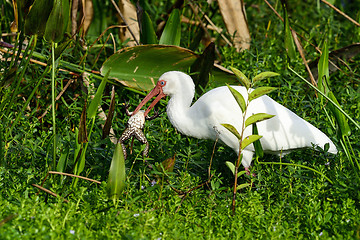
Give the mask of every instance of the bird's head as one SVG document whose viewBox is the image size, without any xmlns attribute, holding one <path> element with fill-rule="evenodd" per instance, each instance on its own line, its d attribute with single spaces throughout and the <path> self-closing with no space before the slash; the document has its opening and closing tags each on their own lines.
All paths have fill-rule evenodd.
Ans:
<svg viewBox="0 0 360 240">
<path fill-rule="evenodd" d="M 175 94 L 187 86 L 191 89 L 184 89 L 194 93 L 194 84 L 190 76 L 182 72 L 176 71 L 170 71 L 161 75 L 156 85 L 150 92 L 142 101 L 138 106 L 133 113 L 133 115 L 137 113 L 150 99 L 156 96 L 155 100 L 150 105 L 145 112 L 145 117 L 149 113 L 152 108 L 160 101 L 160 99 L 166 96 L 171 96 Z"/>
</svg>

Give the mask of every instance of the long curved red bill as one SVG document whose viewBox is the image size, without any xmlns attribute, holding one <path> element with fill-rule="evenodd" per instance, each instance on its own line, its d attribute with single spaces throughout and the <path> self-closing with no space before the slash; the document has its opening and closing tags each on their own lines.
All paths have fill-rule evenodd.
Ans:
<svg viewBox="0 0 360 240">
<path fill-rule="evenodd" d="M 162 90 L 162 86 L 158 83 L 157 84 L 153 89 L 141 102 L 137 107 L 133 113 L 132 115 L 136 114 L 150 99 L 157 95 L 157 96 L 155 99 L 147 109 L 144 114 L 146 116 L 150 111 L 160 100 L 162 98 L 166 96 L 163 92 Z"/>
</svg>

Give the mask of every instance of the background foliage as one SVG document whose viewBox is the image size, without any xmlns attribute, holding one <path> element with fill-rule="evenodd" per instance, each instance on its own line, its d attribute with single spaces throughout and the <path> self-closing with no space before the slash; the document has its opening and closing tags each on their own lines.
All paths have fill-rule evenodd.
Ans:
<svg viewBox="0 0 360 240">
<path fill-rule="evenodd" d="M 109 137 L 102 138 L 103 119 L 94 116 L 92 131 L 89 127 L 92 120 L 87 120 L 89 134 L 82 175 L 97 180 L 101 184 L 79 179 L 75 181 L 73 177 L 48 174 L 49 170 L 54 170 L 60 161 L 64 160 L 63 173 L 75 173 L 79 146 L 86 143 L 77 142 L 76 128 L 81 129 L 80 121 L 85 103 L 89 103 L 101 81 L 100 69 L 105 60 L 117 50 L 124 48 L 130 41 L 121 41 L 118 28 L 111 28 L 101 35 L 107 27 L 119 24 L 117 13 L 110 1 L 93 0 L 94 17 L 86 34 L 80 31 L 72 37 L 69 24 L 64 38 L 57 45 L 59 54 L 51 64 L 52 45 L 39 35 L 37 39 L 17 33 L 11 34 L 14 18 L 13 2 L 4 0 L 1 5 L 0 106 L 0 239 L 28 239 L 38 237 L 53 239 L 97 239 L 101 238 L 128 239 L 238 239 L 243 238 L 268 239 L 319 239 L 360 239 L 359 186 L 359 169 L 353 166 L 342 149 L 331 119 L 327 117 L 320 99 L 315 97 L 315 92 L 289 70 L 289 66 L 304 77 L 308 76 L 299 53 L 290 61 L 284 46 L 285 32 L 283 23 L 263 0 L 246 1 L 247 20 L 251 36 L 251 49 L 240 52 L 227 44 L 222 35 L 231 40 L 221 16 L 217 2 L 197 1 L 197 5 L 222 31 L 209 30 L 209 36 L 198 35 L 200 27 L 182 22 L 180 46 L 201 54 L 210 40 L 216 44 L 216 61 L 226 68 L 233 67 L 252 77 L 263 71 L 278 72 L 280 76 L 265 80 L 262 86 L 273 86 L 279 90 L 269 93 L 271 97 L 320 129 L 334 141 L 340 151 L 337 156 L 310 149 L 296 151 L 280 159 L 276 156 L 265 155 L 261 162 L 284 162 L 304 165 L 315 169 L 331 179 L 333 185 L 320 175 L 298 167 L 260 164 L 255 160 L 252 169 L 256 177 L 242 175 L 238 181 L 251 185 L 237 194 L 236 215 L 232 216 L 231 208 L 233 173 L 224 165 L 225 161 L 235 161 L 237 156 L 227 147 L 217 144 L 213 154 L 214 142 L 189 138 L 180 134 L 172 127 L 165 114 L 158 118 L 147 122 L 144 131 L 150 144 L 150 154 L 145 160 L 141 154 L 143 146 L 135 140 L 132 154 L 126 160 L 126 187 L 119 201 L 111 201 L 106 194 L 106 182 L 115 147 Z M 313 62 L 321 56 L 314 46 L 322 49 L 327 38 L 329 52 L 360 42 L 360 32 L 358 27 L 320 1 L 286 1 L 290 26 L 302 36 L 301 41 L 307 59 Z M 360 118 L 359 65 L 358 46 L 352 45 L 351 51 L 344 51 L 337 55 L 345 61 L 335 60 L 340 69 L 330 73 L 331 89 L 344 110 L 358 122 Z M 103 93 L 101 105 L 104 112 L 109 112 L 111 84 L 116 86 L 116 104 L 112 126 L 116 137 L 120 137 L 128 119 L 121 105 L 127 100 L 134 108 L 145 95 L 110 78 Z M 175 1 L 140 1 L 141 6 L 148 12 L 154 28 L 167 19 Z M 335 5 L 355 20 L 359 21 L 359 4 L 355 1 L 334 1 Z M 349 122 L 352 132 L 348 139 L 352 147 L 351 157 L 359 162 L 360 155 L 359 130 Z M 69 84 L 62 95 L 55 103 L 56 131 L 54 136 L 53 116 L 49 107 L 53 102 L 51 98 L 52 76 L 57 95 Z M 180 13 L 192 20 L 205 19 L 203 14 L 196 15 L 190 8 L 196 1 L 185 1 Z M 17 58 L 4 43 L 15 45 L 23 43 L 23 53 L 38 61 L 26 63 L 31 58 Z M 158 167 L 161 162 L 175 156 L 174 172 L 164 172 Z M 36 188 L 33 184 L 40 185 L 59 195 L 54 197 Z M 272 1 L 272 6 L 283 16 L 283 9 L 280 1 Z M 54 76 L 42 63 L 46 63 L 55 70 Z M 207 171 L 212 158 L 211 179 Z M 211 83 L 205 86 L 206 91 L 213 87 Z M 19 1 L 17 7 L 28 8 Z M 159 40 L 162 30 L 156 33 Z M 165 109 L 165 100 L 160 107 Z"/>
</svg>

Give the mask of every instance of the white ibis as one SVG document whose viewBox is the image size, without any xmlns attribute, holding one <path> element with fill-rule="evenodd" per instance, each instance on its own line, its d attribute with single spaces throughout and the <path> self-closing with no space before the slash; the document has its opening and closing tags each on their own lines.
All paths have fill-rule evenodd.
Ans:
<svg viewBox="0 0 360 240">
<path fill-rule="evenodd" d="M 242 121 L 242 112 L 233 96 L 227 87 L 219 87 L 209 91 L 202 96 L 191 106 L 195 91 L 195 87 L 192 78 L 184 73 L 176 71 L 171 71 L 163 74 L 159 79 L 155 87 L 143 100 L 138 106 L 134 112 L 135 113 L 141 109 L 151 98 L 157 95 L 156 99 L 152 103 L 145 112 L 146 116 L 159 100 L 166 96 L 170 96 L 167 107 L 167 114 L 170 121 L 175 128 L 185 135 L 201 139 L 210 139 L 214 140 L 218 139 L 239 154 L 239 143 L 237 138 L 229 131 L 221 125 L 225 123 L 233 125 L 241 133 Z M 257 123 L 259 135 L 263 136 L 260 140 L 265 153 L 278 154 L 286 154 L 292 150 L 302 148 L 312 148 L 313 144 L 323 148 L 326 143 L 329 143 L 329 153 L 337 154 L 337 150 L 334 144 L 325 134 L 315 127 L 269 97 L 265 95 L 250 102 L 247 112 L 247 117 L 257 113 L 266 113 L 276 115 L 273 118 Z M 247 171 L 251 163 L 254 152 L 253 144 L 249 144 L 242 152 L 243 153 L 242 164 Z M 248 96 L 246 88 L 241 86 L 231 86 L 241 93 L 246 101 Z M 244 136 L 252 135 L 251 125 L 245 129 Z"/>
</svg>

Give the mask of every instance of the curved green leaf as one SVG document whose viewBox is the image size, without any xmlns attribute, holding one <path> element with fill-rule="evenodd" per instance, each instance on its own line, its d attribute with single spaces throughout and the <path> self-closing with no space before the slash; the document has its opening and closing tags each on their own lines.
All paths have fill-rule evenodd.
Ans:
<svg viewBox="0 0 360 240">
<path fill-rule="evenodd" d="M 276 115 L 272 115 L 265 113 L 257 113 L 247 118 L 245 122 L 245 127 L 246 127 L 250 125 L 264 120 L 269 119 L 275 116 Z"/>
<path fill-rule="evenodd" d="M 231 67 L 230 68 L 231 70 L 236 76 L 242 85 L 244 86 L 248 89 L 249 89 L 251 84 L 248 78 L 239 70 L 235 68 Z"/>
<path fill-rule="evenodd" d="M 141 90 L 149 90 L 154 87 L 159 77 L 165 72 L 174 70 L 186 72 L 190 66 L 194 63 L 198 56 L 197 54 L 187 49 L 175 46 L 157 45 L 144 45 L 124 49 L 114 54 L 105 61 L 101 69 L 103 76 L 111 67 L 110 77 L 115 78 L 123 84 L 127 86 Z"/>
<path fill-rule="evenodd" d="M 110 71 L 110 68 L 108 71 L 101 82 L 98 88 L 94 97 L 91 101 L 88 108 L 87 113 L 89 119 L 94 118 L 97 112 L 103 93 L 103 92 L 105 88 Z"/>
<path fill-rule="evenodd" d="M 246 111 L 246 104 L 244 99 L 242 95 L 236 90 L 228 85 L 227 85 L 232 94 L 240 107 L 243 113 L 244 112 Z"/>
<path fill-rule="evenodd" d="M 180 46 L 181 31 L 180 18 L 180 10 L 178 9 L 174 9 L 169 17 L 169 18 L 166 24 L 163 32 L 160 38 L 159 44 Z"/>
<path fill-rule="evenodd" d="M 125 163 L 123 151 L 122 147 L 120 143 L 117 143 L 115 149 L 110 168 L 109 173 L 107 185 L 107 190 L 109 198 L 116 199 L 118 199 L 120 195 L 125 188 L 125 177 L 126 179 Z"/>
<path fill-rule="evenodd" d="M 254 89 L 249 95 L 249 102 L 255 99 L 271 92 L 277 88 L 274 87 L 261 87 Z"/>
<path fill-rule="evenodd" d="M 235 166 L 232 162 L 226 161 L 225 163 L 230 170 L 233 174 L 234 176 L 235 174 Z"/>
<path fill-rule="evenodd" d="M 252 84 L 254 84 L 259 81 L 264 80 L 264 79 L 276 76 L 279 76 L 280 74 L 273 72 L 263 72 L 255 76 L 252 80 Z"/>
<path fill-rule="evenodd" d="M 249 136 L 248 136 L 242 140 L 241 145 L 241 149 L 244 149 L 249 145 L 255 141 L 261 138 L 263 136 L 257 135 L 251 135 Z"/>
<path fill-rule="evenodd" d="M 249 183 L 245 183 L 238 185 L 236 188 L 236 190 L 238 190 L 251 186 L 251 184 Z M 245 170 L 244 172 L 246 172 Z"/>
<path fill-rule="evenodd" d="M 239 133 L 235 127 L 230 124 L 220 124 L 223 126 L 232 133 L 240 140 L 241 140 L 241 137 Z"/>
<path fill-rule="evenodd" d="M 158 41 L 157 38 L 151 19 L 146 11 L 144 11 L 141 16 L 140 22 L 141 20 L 140 29 L 140 42 L 143 44 L 157 44 Z"/>
</svg>

